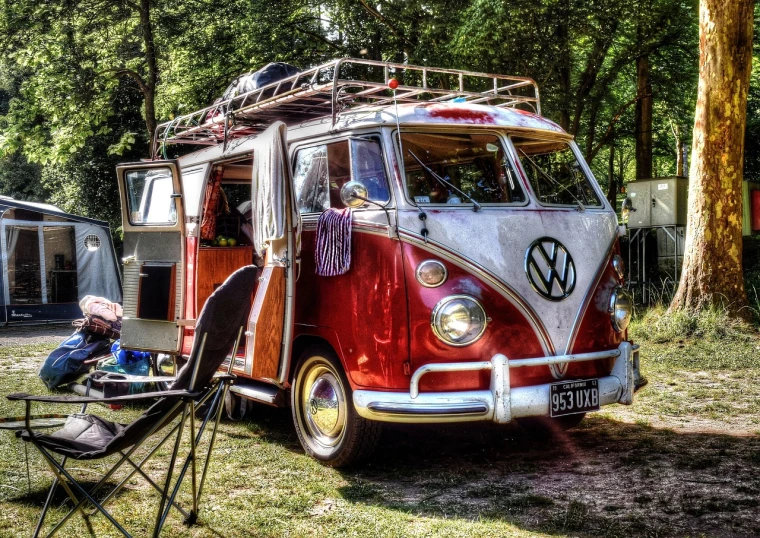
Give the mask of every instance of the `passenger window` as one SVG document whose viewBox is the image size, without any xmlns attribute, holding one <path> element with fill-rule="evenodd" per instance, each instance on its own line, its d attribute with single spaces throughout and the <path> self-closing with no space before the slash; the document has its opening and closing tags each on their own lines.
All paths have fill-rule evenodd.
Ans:
<svg viewBox="0 0 760 538">
<path fill-rule="evenodd" d="M 178 221 L 174 196 L 174 188 L 170 170 L 166 168 L 130 171 L 126 173 L 126 188 L 129 206 L 130 223 L 134 225 L 174 225 Z"/>
<path fill-rule="evenodd" d="M 302 149 L 297 153 L 294 177 L 295 192 L 300 213 L 309 213 L 322 212 L 330 207 L 337 208 L 345 207 L 340 198 L 340 190 L 344 184 L 353 179 L 364 184 L 367 189 L 369 198 L 380 203 L 388 202 L 390 198 L 388 183 L 383 162 L 382 150 L 378 140 L 369 138 L 348 140 Z"/>
</svg>

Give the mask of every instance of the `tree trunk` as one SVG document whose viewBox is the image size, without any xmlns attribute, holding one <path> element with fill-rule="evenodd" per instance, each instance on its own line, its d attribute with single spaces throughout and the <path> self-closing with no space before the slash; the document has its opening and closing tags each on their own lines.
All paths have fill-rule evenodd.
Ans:
<svg viewBox="0 0 760 538">
<path fill-rule="evenodd" d="M 570 131 L 571 71 L 571 57 L 569 27 L 569 23 L 570 7 L 569 0 L 562 0 L 558 9 L 559 21 L 556 32 L 557 44 L 559 51 L 558 72 L 560 96 L 560 126 L 566 131 Z"/>
<path fill-rule="evenodd" d="M 636 59 L 637 83 L 637 94 L 639 98 L 636 103 L 635 118 L 636 152 L 636 179 L 652 178 L 652 125 L 653 105 L 652 92 L 650 80 L 648 56 L 641 56 Z"/>
<path fill-rule="evenodd" d="M 688 221 L 682 275 L 671 308 L 700 309 L 709 305 L 725 305 L 732 314 L 746 315 L 747 298 L 744 287 L 742 265 L 742 173 L 747 96 L 752 58 L 754 0 L 700 0 L 700 61 L 698 95 L 693 136 L 689 194 Z"/>
<path fill-rule="evenodd" d="M 680 177 L 684 177 L 684 146 L 683 139 L 679 138 L 677 139 L 676 150 L 677 155 L 676 158 L 676 175 Z"/>
<path fill-rule="evenodd" d="M 145 121 L 149 136 L 151 152 L 153 150 L 155 133 L 157 125 L 155 106 L 155 95 L 158 78 L 158 70 L 151 18 L 150 10 L 151 6 L 151 0 L 141 0 L 140 7 L 140 24 L 143 37 L 145 58 L 147 70 L 147 78 L 143 88 Z"/>
<path fill-rule="evenodd" d="M 618 188 L 614 169 L 615 167 L 615 148 L 614 143 L 611 143 L 609 147 L 608 174 L 608 188 L 607 199 L 615 211 L 617 211 L 617 192 Z"/>
</svg>

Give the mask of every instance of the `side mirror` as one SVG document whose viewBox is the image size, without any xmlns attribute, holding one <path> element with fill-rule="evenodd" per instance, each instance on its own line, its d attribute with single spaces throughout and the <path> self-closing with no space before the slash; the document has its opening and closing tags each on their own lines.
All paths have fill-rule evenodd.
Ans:
<svg viewBox="0 0 760 538">
<path fill-rule="evenodd" d="M 355 208 L 360 207 L 366 203 L 364 199 L 368 198 L 368 190 L 361 182 L 353 180 L 346 183 L 341 187 L 340 196 L 342 203 L 347 207 Z"/>
</svg>

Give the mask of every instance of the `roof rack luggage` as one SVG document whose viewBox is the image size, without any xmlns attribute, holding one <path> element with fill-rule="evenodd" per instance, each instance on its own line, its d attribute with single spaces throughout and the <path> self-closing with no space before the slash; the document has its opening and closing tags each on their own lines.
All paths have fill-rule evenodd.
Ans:
<svg viewBox="0 0 760 538">
<path fill-rule="evenodd" d="M 520 107 L 541 115 L 539 91 L 536 83 L 530 78 L 436 68 L 358 59 L 337 59 L 265 86 L 216 103 L 208 107 L 176 118 L 157 127 L 154 155 L 171 144 L 189 144 L 212 145 L 226 143 L 231 139 L 261 132 L 274 121 L 279 120 L 291 125 L 322 118 L 330 118 L 334 126 L 341 112 L 391 104 L 395 101 L 388 84 L 393 77 L 397 80 L 396 99 L 398 103 L 449 102 L 455 99 L 471 103 L 479 103 L 499 107 Z"/>
</svg>

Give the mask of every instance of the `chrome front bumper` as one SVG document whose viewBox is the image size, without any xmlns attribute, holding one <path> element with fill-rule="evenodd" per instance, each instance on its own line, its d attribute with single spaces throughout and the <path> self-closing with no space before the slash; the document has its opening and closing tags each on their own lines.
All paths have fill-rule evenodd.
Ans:
<svg viewBox="0 0 760 538">
<path fill-rule="evenodd" d="M 619 404 L 632 405 L 635 388 L 640 378 L 638 347 L 624 341 L 617 349 L 607 351 L 582 354 L 510 360 L 502 354 L 495 354 L 490 361 L 462 363 L 441 363 L 425 365 L 415 371 L 410 382 L 409 393 L 356 390 L 353 394 L 354 405 L 359 415 L 367 419 L 389 422 L 418 423 L 429 423 L 479 421 L 490 420 L 499 423 L 507 423 L 518 417 L 549 416 L 550 394 L 550 384 L 511 388 L 510 383 L 510 370 L 516 368 L 616 358 L 611 374 L 598 379 L 600 405 Z M 475 371 L 491 369 L 491 381 L 489 390 L 419 393 L 419 382 L 424 375 L 435 372 Z"/>
</svg>

